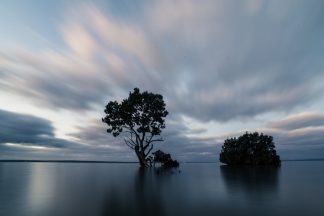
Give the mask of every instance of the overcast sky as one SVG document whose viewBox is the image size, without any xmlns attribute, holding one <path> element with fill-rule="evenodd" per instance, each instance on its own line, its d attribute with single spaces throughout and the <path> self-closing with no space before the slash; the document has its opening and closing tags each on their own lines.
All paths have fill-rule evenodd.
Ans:
<svg viewBox="0 0 324 216">
<path fill-rule="evenodd" d="M 105 132 L 105 126 L 101 121 L 105 104 L 111 100 L 122 100 L 135 87 L 164 95 L 169 113 L 166 120 L 166 129 L 162 132 L 165 142 L 156 144 L 155 148 L 169 152 L 179 161 L 218 161 L 219 152 L 224 139 L 242 134 L 246 131 L 259 131 L 273 136 L 280 156 L 285 159 L 324 158 L 324 11 L 324 0 L 273 0 L 217 1 L 213 0 L 119 1 L 72 1 L 56 0 L 48 1 L 34 0 L 28 1 L 2 0 L 0 10 L 0 159 L 49 159 L 136 161 L 136 156 L 123 142 L 122 137 L 115 138 Z"/>
</svg>

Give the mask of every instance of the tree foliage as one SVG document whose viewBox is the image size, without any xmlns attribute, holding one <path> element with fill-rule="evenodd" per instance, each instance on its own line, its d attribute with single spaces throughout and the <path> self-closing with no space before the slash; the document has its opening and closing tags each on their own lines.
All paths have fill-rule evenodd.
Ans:
<svg viewBox="0 0 324 216">
<path fill-rule="evenodd" d="M 164 168 L 178 167 L 179 166 L 179 162 L 177 160 L 173 160 L 171 157 L 171 155 L 160 150 L 158 150 L 152 153 L 154 162 L 155 163 L 161 163 Z"/>
<path fill-rule="evenodd" d="M 107 132 L 112 134 L 115 138 L 124 132 L 127 135 L 124 140 L 126 144 L 135 151 L 141 165 L 142 166 L 146 166 L 148 165 L 146 160 L 148 156 L 153 148 L 153 143 L 159 141 L 163 141 L 160 135 L 165 126 L 165 118 L 168 114 L 164 100 L 162 95 L 151 93 L 146 91 L 141 93 L 138 88 L 134 88 L 134 91 L 129 93 L 129 96 L 120 103 L 116 101 L 111 101 L 106 105 L 105 112 L 106 116 L 101 120 L 108 125 Z"/>
<path fill-rule="evenodd" d="M 220 162 L 227 164 L 234 165 L 240 165 L 238 164 L 247 165 L 273 165 L 277 166 L 280 165 L 280 157 L 276 154 L 275 145 L 273 141 L 273 137 L 267 135 L 256 133 L 258 132 L 250 133 L 246 132 L 245 134 L 237 138 L 236 137 L 227 139 L 224 142 L 220 155 Z"/>
</svg>

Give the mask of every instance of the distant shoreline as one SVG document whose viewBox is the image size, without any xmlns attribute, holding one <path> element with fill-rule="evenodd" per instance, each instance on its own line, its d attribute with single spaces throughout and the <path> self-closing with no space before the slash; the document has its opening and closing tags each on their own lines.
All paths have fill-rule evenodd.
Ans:
<svg viewBox="0 0 324 216">
<path fill-rule="evenodd" d="M 139 162 L 132 162 L 114 161 L 101 161 L 75 160 L 0 160 L 0 162 L 34 162 L 53 163 L 115 163 L 134 164 Z M 290 159 L 282 160 L 282 162 L 302 161 L 324 161 L 324 158 L 320 158 L 318 159 Z M 190 162 L 180 162 L 183 163 L 219 163 L 218 161 L 214 162 L 198 162 L 192 161 Z"/>
<path fill-rule="evenodd" d="M 98 161 L 76 160 L 0 160 L 0 162 L 37 162 L 54 163 L 139 163 L 137 162 L 131 162 L 113 161 Z"/>
</svg>

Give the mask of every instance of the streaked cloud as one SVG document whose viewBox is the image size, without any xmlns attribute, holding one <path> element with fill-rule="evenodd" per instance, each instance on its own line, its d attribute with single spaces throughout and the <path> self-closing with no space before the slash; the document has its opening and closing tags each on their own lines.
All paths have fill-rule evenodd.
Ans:
<svg viewBox="0 0 324 216">
<path fill-rule="evenodd" d="M 315 4 L 304 5 L 300 1 L 293 11 L 286 7 L 287 14 L 279 20 L 271 12 L 276 3 L 269 3 L 266 7 L 247 2 L 247 7 L 242 3 L 233 4 L 226 2 L 207 1 L 198 5 L 191 1 L 159 1 L 149 7 L 142 7 L 142 19 L 134 20 L 126 20 L 103 13 L 94 5 L 83 4 L 76 9 L 71 17 L 62 24 L 60 30 L 67 48 L 60 51 L 45 49 L 38 53 L 27 51 L 9 54 L 9 62 L 2 64 L 2 74 L 6 75 L 4 81 L 6 87 L 37 100 L 44 105 L 52 105 L 59 108 L 91 109 L 91 104 L 102 104 L 105 99 L 118 96 L 116 88 L 124 92 L 136 86 L 159 92 L 165 95 L 174 112 L 179 112 L 202 121 L 212 120 L 225 121 L 241 117 L 252 117 L 261 113 L 272 111 L 290 110 L 311 102 L 319 97 L 322 88 L 311 84 L 323 78 L 322 74 L 323 66 L 319 56 L 314 52 L 322 52 L 312 45 L 301 41 L 321 41 L 324 31 L 316 25 L 321 16 Z M 263 13 L 251 13 L 257 8 L 263 8 Z M 240 39 L 235 35 L 241 35 Z"/>
<path fill-rule="evenodd" d="M 308 127 L 324 126 L 324 114 L 322 113 L 303 112 L 286 118 L 281 120 L 270 122 L 268 125 L 269 127 L 281 129 L 290 130 Z"/>
<path fill-rule="evenodd" d="M 54 130 L 55 130 L 50 121 L 37 117 L 29 115 L 21 114 L 0 110 L 0 117 L 2 121 L 0 124 L 0 141 L 1 159 L 64 159 L 81 160 L 85 159 L 90 160 L 119 160 L 134 161 L 134 157 L 127 147 L 107 136 L 105 140 L 102 139 L 103 142 L 99 142 L 99 138 L 105 135 L 105 131 L 98 130 L 98 126 L 91 131 L 95 133 L 95 137 L 83 137 L 81 131 L 79 136 L 75 136 L 73 140 L 60 139 L 55 136 Z M 82 137 L 84 139 L 79 141 L 78 137 Z M 96 143 L 93 142 L 95 139 Z"/>
<path fill-rule="evenodd" d="M 73 143 L 66 140 L 60 139 L 55 138 L 54 133 L 54 128 L 49 121 L 38 117 L 27 115 L 14 113 L 2 110 L 0 110 L 0 116 L 1 120 L 0 127 L 1 127 L 0 134 L 0 144 L 10 144 L 6 146 L 12 146 L 16 147 L 23 146 L 32 148 L 36 146 L 40 147 L 49 148 L 68 148 L 74 145 Z"/>
<path fill-rule="evenodd" d="M 77 155 L 87 154 L 81 147 L 92 153 L 104 149 L 114 150 L 117 155 L 133 158 L 127 151 L 118 140 L 112 139 L 105 133 L 100 121 L 104 104 L 109 100 L 118 100 L 127 96 L 127 92 L 136 87 L 145 90 L 161 93 L 166 100 L 168 109 L 172 115 L 167 121 L 168 126 L 165 133 L 169 148 L 182 159 L 197 159 L 209 156 L 211 161 L 213 149 L 219 150 L 219 146 L 226 136 L 235 135 L 248 130 L 260 130 L 275 136 L 278 144 L 301 145 L 321 145 L 323 138 L 323 114 L 307 110 L 314 104 L 324 104 L 323 97 L 324 65 L 322 60 L 324 31 L 321 27 L 323 2 L 315 0 L 309 1 L 250 1 L 238 2 L 205 0 L 198 3 L 193 0 L 165 1 L 161 0 L 147 3 L 139 2 L 131 13 L 126 7 L 119 7 L 118 11 L 112 10 L 114 2 L 109 2 L 107 9 L 99 2 L 70 4 L 66 10 L 66 14 L 56 21 L 57 26 L 45 18 L 43 22 L 51 24 L 47 27 L 58 34 L 54 37 L 44 37 L 42 33 L 30 27 L 25 28 L 43 42 L 33 45 L 27 44 L 10 49 L 0 49 L 0 91 L 8 96 L 0 108 L 8 110 L 8 101 L 12 100 L 18 107 L 33 106 L 42 112 L 43 118 L 47 113 L 64 111 L 84 116 L 84 124 L 79 125 L 73 120 L 74 133 L 66 132 L 73 141 L 68 141 L 56 138 L 54 125 L 45 119 L 8 113 L 4 114 L 23 122 L 24 118 L 36 125 L 34 132 L 26 137 L 17 136 L 14 140 L 14 131 L 8 131 L 6 140 L 2 139 L 1 143 L 45 143 L 56 148 L 66 146 Z M 244 121 L 257 122 L 259 117 L 270 113 L 276 118 L 265 118 L 254 127 L 245 126 Z M 233 124 L 233 129 L 226 132 L 217 130 L 216 126 Z M 189 126 L 183 118 L 189 118 L 200 127 Z M 56 128 L 65 121 L 60 120 L 55 123 Z M 278 119 L 287 115 L 291 117 Z"/>
</svg>

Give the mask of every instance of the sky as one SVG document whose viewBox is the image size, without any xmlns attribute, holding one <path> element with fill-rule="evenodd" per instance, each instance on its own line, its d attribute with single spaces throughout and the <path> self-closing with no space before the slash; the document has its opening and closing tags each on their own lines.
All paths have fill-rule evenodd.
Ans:
<svg viewBox="0 0 324 216">
<path fill-rule="evenodd" d="M 167 152 L 180 161 L 218 161 L 224 139 L 241 135 L 245 132 L 262 132 L 274 137 L 277 151 L 282 159 L 307 159 L 324 158 L 324 16 L 322 0 L 263 0 L 225 1 L 203 0 L 165 0 L 149 1 L 103 0 L 93 1 L 33 0 L 27 1 L 1 0 L 0 19 L 0 159 L 83 160 L 136 161 L 135 153 L 124 144 L 122 137 L 115 138 L 106 132 L 106 128 L 102 121 L 105 105 L 112 100 L 122 101 L 136 86 L 141 90 L 162 94 L 169 114 L 166 119 L 166 129 L 161 133 L 165 141 L 155 145 L 155 150 L 160 149 Z"/>
</svg>

